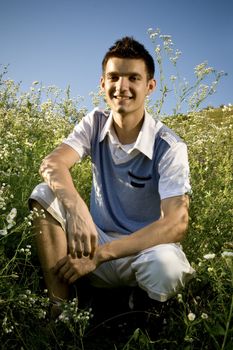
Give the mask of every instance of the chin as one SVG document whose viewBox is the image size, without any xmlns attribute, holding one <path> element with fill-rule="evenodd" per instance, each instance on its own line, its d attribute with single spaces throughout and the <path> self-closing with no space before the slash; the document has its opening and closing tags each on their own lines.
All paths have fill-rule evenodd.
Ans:
<svg viewBox="0 0 233 350">
<path fill-rule="evenodd" d="M 122 105 L 115 105 L 111 106 L 113 107 L 112 109 L 116 111 L 118 113 L 126 113 L 128 112 L 128 108 L 126 106 Z"/>
<path fill-rule="evenodd" d="M 117 113 L 122 115 L 123 116 L 129 113 L 129 111 L 128 111 L 123 107 L 119 107 L 112 110 L 115 111 Z"/>
</svg>

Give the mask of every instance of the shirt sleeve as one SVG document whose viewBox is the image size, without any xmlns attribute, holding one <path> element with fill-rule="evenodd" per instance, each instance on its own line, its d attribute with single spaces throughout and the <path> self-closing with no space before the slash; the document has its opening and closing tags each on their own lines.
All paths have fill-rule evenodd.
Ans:
<svg viewBox="0 0 233 350">
<path fill-rule="evenodd" d="M 89 155 L 90 155 L 91 144 L 91 140 L 93 128 L 93 123 L 94 117 L 93 112 L 92 112 L 83 117 L 82 119 L 74 128 L 67 138 L 63 140 L 63 142 L 71 147 L 78 153 L 81 160 L 85 157 Z"/>
<path fill-rule="evenodd" d="M 181 142 L 177 142 L 172 145 L 164 155 L 161 160 L 159 164 L 159 172 L 160 176 L 159 185 L 159 191 L 161 199 L 163 199 L 175 196 L 182 195 L 186 193 L 191 193 L 190 178 L 189 180 L 190 175 L 189 164 L 188 160 L 187 147 L 185 143 Z"/>
</svg>

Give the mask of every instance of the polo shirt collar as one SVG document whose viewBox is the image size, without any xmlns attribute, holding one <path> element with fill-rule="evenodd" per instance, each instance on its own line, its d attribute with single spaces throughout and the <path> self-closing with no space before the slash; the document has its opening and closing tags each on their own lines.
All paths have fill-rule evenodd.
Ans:
<svg viewBox="0 0 233 350">
<path fill-rule="evenodd" d="M 134 147 L 144 154 L 150 159 L 152 160 L 153 156 L 154 148 L 155 137 L 159 129 L 161 128 L 162 124 L 161 122 L 155 119 L 146 111 L 145 110 L 145 115 L 143 124 L 136 141 Z"/>
<path fill-rule="evenodd" d="M 152 159 L 153 155 L 155 137 L 159 129 L 161 128 L 162 124 L 160 121 L 156 120 L 145 110 L 144 122 L 133 147 L 132 150 L 136 149 L 138 150 L 150 159 Z M 107 134 L 109 134 L 111 138 L 111 139 L 116 137 L 115 130 L 114 132 L 113 125 L 113 117 L 112 112 L 111 112 L 101 132 L 100 136 L 100 140 L 99 142 L 103 141 Z"/>
<path fill-rule="evenodd" d="M 113 128 L 113 118 L 112 111 L 111 111 L 103 128 L 100 135 L 100 139 L 99 142 L 102 142 L 106 136 L 108 134 L 112 134 Z"/>
</svg>

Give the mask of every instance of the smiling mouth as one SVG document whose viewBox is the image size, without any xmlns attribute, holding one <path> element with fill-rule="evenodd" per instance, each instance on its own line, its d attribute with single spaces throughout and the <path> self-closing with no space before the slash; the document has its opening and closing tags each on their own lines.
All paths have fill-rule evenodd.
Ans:
<svg viewBox="0 0 233 350">
<path fill-rule="evenodd" d="M 114 94 L 113 98 L 119 100 L 119 101 L 124 100 L 129 100 L 133 98 L 130 96 L 115 96 Z"/>
</svg>

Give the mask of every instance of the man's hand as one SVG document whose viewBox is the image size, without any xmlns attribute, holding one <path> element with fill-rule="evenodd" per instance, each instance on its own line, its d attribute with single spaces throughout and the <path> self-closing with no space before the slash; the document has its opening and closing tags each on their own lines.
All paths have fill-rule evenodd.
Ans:
<svg viewBox="0 0 233 350">
<path fill-rule="evenodd" d="M 70 254 L 58 261 L 53 270 L 54 273 L 58 275 L 61 280 L 65 281 L 70 284 L 74 283 L 77 279 L 95 270 L 99 265 L 99 263 L 96 256 L 95 257 L 91 259 L 88 257 L 77 258 L 73 258 Z"/>
<path fill-rule="evenodd" d="M 69 252 L 73 258 L 77 257 L 82 259 L 82 256 L 89 257 L 92 259 L 95 253 L 97 247 L 98 241 L 98 233 L 89 211 L 84 202 L 82 202 L 80 206 L 67 213 L 67 224 L 68 242 Z"/>
<path fill-rule="evenodd" d="M 87 206 L 75 188 L 71 175 L 70 170 L 74 164 L 80 160 L 79 154 L 71 147 L 65 144 L 61 144 L 50 154 L 43 160 L 40 168 L 40 172 L 45 181 L 55 194 L 55 195 L 63 204 L 67 212 L 67 225 L 66 229 L 67 231 L 69 252 L 74 259 L 77 255 L 80 259 L 83 255 L 93 257 L 97 246 L 98 234 L 90 213 Z"/>
</svg>

